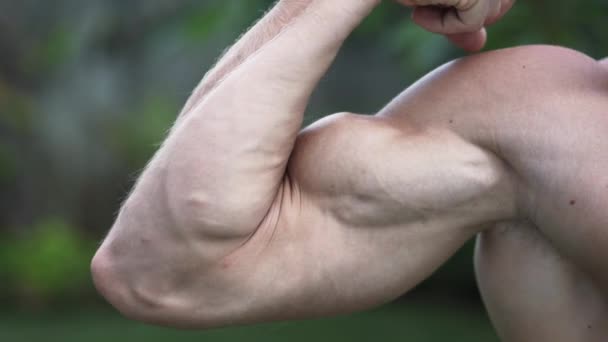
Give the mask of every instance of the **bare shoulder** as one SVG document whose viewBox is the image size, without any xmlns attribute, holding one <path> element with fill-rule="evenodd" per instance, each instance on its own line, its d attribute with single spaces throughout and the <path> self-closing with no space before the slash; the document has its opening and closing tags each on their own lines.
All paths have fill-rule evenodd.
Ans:
<svg viewBox="0 0 608 342">
<path fill-rule="evenodd" d="M 432 72 L 406 90 L 387 106 L 379 115 L 415 127 L 448 129 L 475 145 L 489 151 L 506 163 L 516 182 L 516 195 L 520 216 L 530 219 L 557 248 L 560 253 L 568 256 L 585 270 L 595 273 L 608 290 L 608 277 L 604 260 L 608 259 L 608 236 L 606 232 L 608 225 L 608 172 L 608 100 L 608 67 L 583 54 L 566 48 L 550 46 L 524 46 L 474 55 L 447 64 Z"/>
<path fill-rule="evenodd" d="M 496 135 L 494 128 L 525 123 L 530 116 L 530 112 L 540 113 L 559 112 L 561 108 L 568 108 L 591 103 L 605 101 L 608 90 L 608 69 L 593 59 L 581 53 L 567 48 L 544 45 L 531 45 L 486 52 L 459 59 L 448 63 L 434 70 L 409 87 L 382 110 L 380 115 L 426 127 L 446 126 L 473 141 L 480 143 L 487 142 Z"/>
<path fill-rule="evenodd" d="M 484 99 L 479 100 L 483 108 L 490 111 L 491 119 L 485 127 L 474 125 L 468 132 L 494 149 L 495 153 L 508 163 L 520 181 L 518 198 L 526 220 L 499 224 L 496 229 L 482 233 L 478 241 L 476 260 L 478 280 L 492 319 L 505 340 L 602 341 L 606 335 L 606 298 L 608 279 L 605 272 L 608 246 L 608 177 L 605 171 L 608 167 L 608 71 L 605 62 L 599 62 L 577 51 L 553 46 L 527 46 L 492 52 L 461 60 L 446 68 L 466 80 L 466 71 L 484 82 Z M 478 117 L 489 115 L 477 112 Z"/>
<path fill-rule="evenodd" d="M 608 175 L 605 171 L 608 166 L 608 68 L 586 55 L 568 49 L 546 46 L 536 46 L 505 50 L 487 60 L 502 61 L 512 73 L 494 76 L 504 82 L 512 84 L 515 96 L 502 103 L 501 108 L 495 106 L 494 130 L 491 143 L 504 160 L 514 169 L 522 184 L 519 200 L 526 217 L 535 224 L 560 255 L 565 256 L 590 275 L 603 290 L 608 290 L 608 276 L 605 271 L 608 254 L 608 239 L 606 232 L 608 225 Z M 516 72 L 518 64 L 523 71 L 525 66 L 525 72 Z"/>
<path fill-rule="evenodd" d="M 595 106 L 594 110 L 606 102 L 608 95 L 608 69 L 594 59 L 580 52 L 563 47 L 544 45 L 530 45 L 494 51 L 469 57 L 456 61 L 447 67 L 453 78 L 459 77 L 477 84 L 473 86 L 483 97 L 485 101 L 496 101 L 506 109 L 502 111 L 496 110 L 497 115 L 512 121 L 513 115 L 522 114 L 522 119 L 526 119 L 534 112 L 542 114 L 547 118 L 552 118 L 556 114 L 567 112 L 573 114 L 573 108 Z"/>
<path fill-rule="evenodd" d="M 491 51 L 467 57 L 451 63 L 450 68 L 460 72 L 464 72 L 481 77 L 500 76 L 504 81 L 515 82 L 533 77 L 541 83 L 545 81 L 553 82 L 560 81 L 568 81 L 568 87 L 593 84 L 598 85 L 605 84 L 606 73 L 601 64 L 594 59 L 578 51 L 564 47 L 548 45 L 529 45 Z"/>
</svg>

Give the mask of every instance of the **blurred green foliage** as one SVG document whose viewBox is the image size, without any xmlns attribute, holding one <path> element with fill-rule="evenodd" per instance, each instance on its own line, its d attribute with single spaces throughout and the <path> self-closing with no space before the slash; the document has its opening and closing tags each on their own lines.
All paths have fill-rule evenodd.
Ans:
<svg viewBox="0 0 608 342">
<path fill-rule="evenodd" d="M 88 264 L 95 246 L 112 223 L 115 213 L 138 174 L 164 137 L 181 105 L 204 73 L 230 44 L 268 8 L 272 0 L 225 1 L 215 0 L 51 1 L 0 1 L 0 113 L 0 271 L 2 292 L 24 301 L 45 302 L 60 298 L 92 293 L 88 272 Z M 427 71 L 463 54 L 440 37 L 417 28 L 409 21 L 406 9 L 388 1 L 368 18 L 347 43 L 337 62 L 315 93 L 305 122 L 310 122 L 328 113 L 346 110 L 372 113 Z M 582 51 L 596 58 L 608 56 L 608 36 L 606 32 L 607 0 L 589 0 L 584 2 L 536 0 L 519 2 L 505 19 L 491 28 L 488 49 L 535 43 L 561 44 Z M 420 289 L 426 292 L 476 297 L 471 261 L 471 244 Z"/>
<path fill-rule="evenodd" d="M 3 236 L 0 240 L 0 278 L 5 279 L 1 285 L 2 296 L 21 300 L 24 305 L 42 306 L 50 304 L 56 300 L 75 299 L 87 292 L 91 295 L 89 277 L 89 261 L 92 257 L 95 245 L 90 239 L 86 239 L 76 229 L 57 219 L 50 219 L 42 221 L 18 235 L 12 234 Z"/>
<path fill-rule="evenodd" d="M 321 341 L 368 342 L 372 341 L 391 342 L 396 341 L 427 342 L 464 341 L 471 342 L 494 342 L 498 340 L 487 318 L 476 307 L 468 307 L 458 302 L 440 305 L 421 301 L 410 301 L 383 307 L 372 311 L 345 316 L 299 322 L 283 322 L 245 327 L 192 332 L 183 332 L 138 324 L 102 310 L 92 310 L 72 312 L 26 314 L 20 313 L 7 315 L 0 312 L 0 341 L 46 341 L 69 342 L 144 341 L 148 342 L 173 341 L 211 341 L 226 342 L 230 341 L 299 342 Z"/>
</svg>

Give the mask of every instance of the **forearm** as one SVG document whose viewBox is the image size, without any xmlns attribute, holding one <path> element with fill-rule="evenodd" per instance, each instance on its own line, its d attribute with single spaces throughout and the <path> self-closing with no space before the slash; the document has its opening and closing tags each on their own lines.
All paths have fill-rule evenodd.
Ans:
<svg viewBox="0 0 608 342">
<path fill-rule="evenodd" d="M 274 111 L 274 94 L 250 96 L 259 88 L 265 88 L 264 79 L 255 82 L 255 75 L 250 78 L 252 84 L 244 85 L 243 78 L 256 71 L 242 72 L 243 76 L 233 74 L 240 69 L 247 68 L 246 63 L 252 63 L 251 59 L 293 22 L 311 4 L 312 0 L 285 0 L 279 2 L 221 58 L 216 67 L 209 72 L 188 101 L 179 120 L 161 149 L 142 175 L 127 204 L 131 205 L 133 211 L 144 210 L 154 201 L 159 202 L 162 197 L 168 197 L 164 204 L 178 217 L 177 225 L 186 225 L 198 228 L 202 225 L 220 225 L 206 228 L 228 234 L 229 226 L 242 225 L 225 219 L 236 216 L 226 211 L 243 213 L 235 202 L 242 198 L 261 199 L 265 204 L 256 206 L 256 213 L 247 215 L 246 230 L 251 230 L 250 216 L 259 218 L 276 190 L 276 186 L 282 174 L 283 161 L 287 159 L 291 141 L 300 127 L 301 112 Z M 256 114 L 252 105 L 264 99 L 263 107 Z M 164 211 L 157 205 L 152 215 L 161 215 Z M 262 186 L 247 191 L 252 181 Z M 146 206 L 137 205 L 139 196 L 142 201 L 148 202 Z M 160 183 L 165 183 L 163 189 L 158 189 Z M 167 221 L 164 217 L 153 221 Z M 282 156 L 275 158 L 267 159 L 277 154 Z M 162 191 L 169 192 L 161 196 Z M 245 206 L 253 206 L 240 202 Z"/>
<path fill-rule="evenodd" d="M 233 46 L 226 50 L 226 52 L 212 69 L 208 71 L 204 78 L 193 92 L 184 107 L 180 115 L 182 116 L 189 112 L 198 103 L 204 99 L 206 95 L 216 87 L 220 81 L 262 47 L 274 38 L 309 5 L 312 0 L 305 0 L 295 1 L 278 1 L 275 6 L 236 42 Z"/>
<path fill-rule="evenodd" d="M 137 306 L 134 302 L 147 301 L 146 295 L 141 293 L 135 298 L 128 294 L 130 288 L 140 282 L 171 288 L 172 280 L 164 275 L 165 271 L 152 266 L 169 259 L 173 261 L 170 268 L 173 273 L 185 272 L 180 265 L 186 264 L 188 257 L 183 257 L 184 252 L 197 253 L 185 246 L 189 236 L 184 236 L 180 220 L 197 221 L 187 214 L 183 219 L 175 218 L 192 207 L 173 209 L 177 206 L 169 203 L 169 192 L 178 193 L 189 191 L 189 182 L 192 189 L 204 189 L 206 193 L 214 192 L 207 184 L 195 184 L 198 178 L 195 173 L 215 179 L 221 171 L 221 162 L 216 159 L 222 156 L 221 145 L 231 143 L 226 140 L 235 135 L 218 127 L 196 126 L 191 121 L 199 121 L 209 110 L 196 112 L 196 107 L 204 101 L 212 90 L 216 89 L 222 80 L 241 65 L 264 45 L 274 38 L 293 20 L 300 14 L 310 1 L 280 1 L 220 59 L 216 66 L 205 76 L 186 104 L 171 134 L 141 175 L 132 192 L 123 205 L 113 227 L 93 261 L 93 271 L 98 290 L 126 314 L 131 315 L 128 309 Z M 235 113 L 223 109 L 212 121 L 216 123 L 225 122 L 229 127 L 231 121 L 242 119 L 233 117 Z M 198 152 L 207 158 L 205 168 L 201 169 L 193 164 L 203 161 L 193 161 L 191 156 Z M 213 252 L 198 256 L 202 260 L 216 260 L 222 255 Z M 182 185 L 167 184 L 169 178 L 185 180 Z M 190 111 L 189 122 L 180 126 Z M 222 227 L 217 228 L 224 235 L 228 234 Z M 219 185 L 226 187 L 226 178 Z M 209 138 L 213 141 L 195 141 Z M 181 162 L 189 165 L 173 165 Z M 122 254 L 120 262 L 115 261 Z M 118 283 L 125 286 L 117 288 Z M 110 278 L 115 284 L 109 284 Z M 215 142 L 213 137 L 220 137 Z M 220 218 L 217 222 L 226 221 Z M 193 233 L 186 231 L 186 235 Z"/>
<path fill-rule="evenodd" d="M 176 160 L 186 163 L 191 160 L 192 150 L 200 147 L 200 152 L 206 156 L 217 156 L 220 151 L 208 151 L 209 147 L 231 143 L 218 141 L 214 143 L 195 140 L 204 140 L 209 137 L 220 136 L 220 139 L 230 138 L 235 135 L 230 132 L 225 132 L 209 130 L 204 127 L 198 129 L 187 125 L 179 132 L 175 132 L 179 126 L 179 120 L 163 147 L 145 169 L 131 194 L 123 206 L 113 230 L 115 234 L 130 222 L 137 221 L 140 231 L 154 231 L 167 229 L 176 224 L 171 216 L 171 206 L 167 201 L 167 192 L 171 191 L 167 182 L 169 169 L 178 171 L 172 173 L 173 178 L 185 179 L 190 183 L 206 174 L 188 176 L 179 170 L 182 166 L 168 166 Z M 230 49 L 206 75 L 187 102 L 179 118 L 184 119 L 186 113 L 193 112 L 192 116 L 202 117 L 208 111 L 196 111 L 196 106 L 206 99 L 210 92 L 214 89 L 230 74 L 267 43 L 273 39 L 309 5 L 312 0 L 290 1 L 280 1 Z M 233 113 L 223 110 L 220 119 L 230 126 L 230 122 L 247 119 L 235 118 Z M 175 188 L 174 192 L 182 192 L 184 188 L 194 188 L 193 184 L 184 184 Z M 204 172 L 213 172 L 215 168 L 210 168 L 211 161 L 207 160 Z M 201 168 L 189 164 L 185 169 L 198 172 Z M 194 140 L 189 144 L 171 143 L 175 141 L 183 141 L 189 139 Z M 221 165 L 216 165 L 215 170 L 221 169 Z M 217 176 L 207 174 L 213 178 Z M 180 157 L 175 157 L 176 152 Z M 225 190 L 220 188 L 218 192 Z"/>
<path fill-rule="evenodd" d="M 132 317 L 149 320 L 164 319 L 153 312 L 155 308 L 162 312 L 173 296 L 214 282 L 208 273 L 257 231 L 276 201 L 309 97 L 319 80 L 329 67 L 346 37 L 381 0 L 335 0 L 293 1 L 283 0 L 244 37 L 210 74 L 190 101 L 188 114 L 179 119 L 162 147 L 141 176 L 135 188 L 123 207 L 111 232 L 94 259 L 93 268 L 96 283 L 102 292 L 113 304 Z"/>
<path fill-rule="evenodd" d="M 169 152 L 167 188 L 170 192 L 168 197 L 178 218 L 193 219 L 181 225 L 199 228 L 204 225 L 212 235 L 225 235 L 245 238 L 251 234 L 266 214 L 284 177 L 286 167 L 310 96 L 320 78 L 326 72 L 346 37 L 379 1 L 375 0 L 358 0 L 348 7 L 345 1 L 285 1 L 278 2 L 274 10 L 237 44 L 236 49 L 246 51 L 266 40 L 256 51 L 221 78 L 203 98 L 194 104 L 186 117 L 180 121 L 165 145 L 165 150 Z M 229 65 L 238 60 L 239 52 L 234 52 L 235 58 L 219 65 Z"/>
<path fill-rule="evenodd" d="M 179 197 L 192 191 L 194 198 L 175 198 L 177 215 L 183 217 L 194 218 L 194 222 L 185 222 L 186 225 L 200 226 L 215 222 L 221 225 L 214 230 L 221 235 L 234 227 L 245 225 L 244 232 L 236 235 L 247 235 L 253 227 L 253 221 L 259 221 L 274 195 L 292 140 L 301 124 L 301 113 L 272 111 L 272 97 L 260 95 L 269 105 L 256 114 L 250 104 L 257 102 L 256 96 L 247 96 L 255 91 L 254 87 L 265 87 L 262 80 L 246 89 L 238 85 L 243 77 L 234 74 L 253 58 L 294 21 L 310 6 L 312 0 L 283 0 L 277 2 L 267 14 L 262 18 L 230 48 L 213 69 L 206 75 L 187 102 L 180 116 L 181 121 L 188 115 L 188 121 L 171 139 L 176 142 L 168 148 L 174 150 L 171 166 L 173 178 L 177 183 L 171 182 Z M 225 217 L 236 217 L 230 212 L 239 212 L 247 217 L 245 222 L 226 222 Z M 264 204 L 254 205 L 240 201 L 244 198 L 259 199 Z M 246 208 L 236 208 L 240 205 L 257 208 L 254 213 L 245 214 Z M 261 183 L 260 187 L 254 187 L 247 191 L 252 182 Z M 193 150 L 183 150 L 184 146 L 190 146 Z M 208 198 L 212 203 L 207 203 L 201 196 Z M 208 207 L 204 212 L 200 212 L 201 207 Z M 228 83 L 223 89 L 219 88 L 223 83 Z M 276 158 L 267 159 L 276 155 L 281 155 Z M 215 213 L 219 218 L 212 218 Z M 212 104 L 204 104 L 205 100 Z M 237 105 L 230 109 L 231 104 Z"/>
</svg>

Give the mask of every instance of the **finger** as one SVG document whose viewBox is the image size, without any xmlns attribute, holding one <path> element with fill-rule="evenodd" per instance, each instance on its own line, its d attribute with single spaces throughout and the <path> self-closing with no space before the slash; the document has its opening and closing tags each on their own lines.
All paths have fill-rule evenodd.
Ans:
<svg viewBox="0 0 608 342">
<path fill-rule="evenodd" d="M 487 33 L 485 29 L 480 30 L 472 33 L 466 33 L 447 35 L 446 36 L 452 43 L 461 48 L 467 51 L 472 52 L 476 52 L 481 50 L 485 46 L 487 39 Z"/>
<path fill-rule="evenodd" d="M 414 11 L 412 18 L 414 22 L 429 31 L 442 34 L 447 34 L 468 33 L 477 31 L 483 28 L 484 23 L 489 10 L 489 2 L 481 1 L 474 6 L 466 10 L 458 11 L 454 8 L 446 8 L 434 6 L 417 7 Z"/>
</svg>

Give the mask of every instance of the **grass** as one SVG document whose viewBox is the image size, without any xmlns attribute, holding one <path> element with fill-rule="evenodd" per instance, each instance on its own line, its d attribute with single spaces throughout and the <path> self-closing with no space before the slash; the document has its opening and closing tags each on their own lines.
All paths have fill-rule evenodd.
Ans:
<svg viewBox="0 0 608 342">
<path fill-rule="evenodd" d="M 281 341 L 297 342 L 324 341 L 346 341 L 350 342 L 365 341 L 406 341 L 427 342 L 442 341 L 492 342 L 498 340 L 487 318 L 479 307 L 464 308 L 460 305 L 446 305 L 440 306 L 423 302 L 419 303 L 401 303 L 388 305 L 373 311 L 341 317 L 300 322 L 277 323 L 248 327 L 224 329 L 201 332 L 185 332 L 147 326 L 124 319 L 111 310 L 91 309 L 58 313 L 0 313 L 0 341 L 22 342 L 49 341 L 73 342 L 78 341 L 95 342 L 144 341 L 148 342 L 163 341 L 179 342 L 188 341 L 224 342 L 229 341 L 262 341 L 266 342 Z"/>
</svg>

